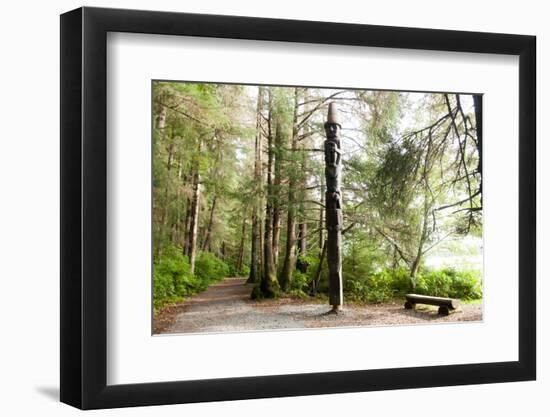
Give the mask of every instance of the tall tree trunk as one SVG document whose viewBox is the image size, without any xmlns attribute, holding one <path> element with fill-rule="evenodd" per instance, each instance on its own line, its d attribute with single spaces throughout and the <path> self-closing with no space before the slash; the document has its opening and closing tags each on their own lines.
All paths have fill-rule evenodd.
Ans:
<svg viewBox="0 0 550 417">
<path fill-rule="evenodd" d="M 260 214 L 259 227 L 259 243 L 260 263 L 259 267 L 260 275 L 260 281 L 261 281 L 264 269 L 265 261 L 264 253 L 263 249 L 264 241 L 264 225 L 262 221 L 262 217 Z"/>
<path fill-rule="evenodd" d="M 300 222 L 298 227 L 299 231 L 299 241 L 298 243 L 299 255 L 304 258 L 307 254 L 307 225 L 305 211 L 305 202 L 308 198 L 307 181 L 306 173 L 308 168 L 307 163 L 306 153 L 304 150 L 304 146 L 302 143 L 300 152 L 301 154 L 300 189 L 300 214 L 299 212 Z M 301 268 L 304 273 L 308 266 L 304 264 Z M 307 127 L 304 130 L 306 134 L 310 131 Z"/>
<path fill-rule="evenodd" d="M 154 253 L 157 260 L 160 256 L 162 251 L 161 244 L 162 240 L 163 226 L 162 226 L 164 221 L 163 217 L 165 214 L 165 207 L 161 204 L 154 209 L 158 213 L 160 210 L 160 218 L 157 224 L 155 221 L 155 225 L 159 224 L 156 228 L 155 232 Z M 156 121 L 156 128 L 158 131 L 158 142 L 160 142 L 158 145 L 163 142 L 166 125 L 166 121 L 167 109 L 165 106 L 160 106 L 159 112 Z"/>
<path fill-rule="evenodd" d="M 177 162 L 178 171 L 177 178 L 176 201 L 176 217 L 173 223 L 172 228 L 172 233 L 171 240 L 174 245 L 179 245 L 179 237 L 181 226 L 181 206 L 180 208 L 181 200 L 181 193 L 182 171 L 182 162 L 179 158 Z"/>
<path fill-rule="evenodd" d="M 278 263 L 280 248 L 280 241 L 281 221 L 281 217 L 280 202 L 276 201 L 274 204 L 273 213 L 273 227 L 272 248 L 274 261 L 276 269 L 278 267 Z"/>
<path fill-rule="evenodd" d="M 160 132 L 162 136 L 166 125 L 167 107 L 163 105 L 160 105 L 157 120 L 156 119 L 157 124 L 157 128 Z"/>
<path fill-rule="evenodd" d="M 325 186 L 324 177 L 322 176 L 321 184 L 320 201 L 322 205 L 320 206 L 319 211 L 319 220 L 318 231 L 319 237 L 318 244 L 320 249 L 322 249 L 324 245 L 324 213 L 325 209 L 323 208 L 324 202 L 324 198 Z"/>
<path fill-rule="evenodd" d="M 215 209 L 216 209 L 217 196 L 216 193 L 213 197 L 210 213 L 209 220 L 205 234 L 205 236 L 202 248 L 203 251 L 211 251 L 211 247 L 210 246 L 212 230 L 214 218 Z"/>
<path fill-rule="evenodd" d="M 214 221 L 215 215 L 215 211 L 217 206 L 218 194 L 218 188 L 215 183 L 211 192 L 213 195 L 212 203 L 210 211 L 209 220 L 204 233 L 204 237 L 202 247 L 203 251 L 211 251 L 212 229 Z M 212 171 L 211 172 L 213 178 L 218 178 L 220 170 L 220 163 L 223 162 L 223 158 L 221 150 L 221 144 L 218 142 L 216 146 L 216 153 Z M 216 133 L 214 137 L 216 137 Z"/>
<path fill-rule="evenodd" d="M 299 225 L 299 252 L 300 256 L 306 256 L 307 254 L 307 223 L 303 220 Z"/>
<path fill-rule="evenodd" d="M 296 259 L 295 251 L 296 239 L 296 215 L 295 200 L 296 174 L 291 172 L 289 176 L 288 187 L 287 226 L 287 234 L 285 255 L 283 267 L 279 280 L 281 288 L 285 291 L 289 289 L 292 279 L 293 271 L 295 267 Z M 294 153 L 297 150 L 299 126 L 298 125 L 298 104 L 299 98 L 298 89 L 295 87 L 294 96 L 294 106 L 293 123 L 291 148 Z"/>
<path fill-rule="evenodd" d="M 431 212 L 431 206 L 433 202 L 430 196 L 429 171 L 429 157 L 431 150 L 432 142 L 429 140 L 427 147 L 422 170 L 422 180 L 424 192 L 422 227 L 418 244 L 417 251 L 412 263 L 410 271 L 410 280 L 412 293 L 416 291 L 417 274 L 421 264 L 422 258 L 424 254 L 424 246 L 428 238 L 429 233 L 428 224 Z"/>
<path fill-rule="evenodd" d="M 261 289 L 263 297 L 273 297 L 277 295 L 279 288 L 276 273 L 273 255 L 273 244 L 272 246 L 273 236 L 272 230 L 273 222 L 273 183 L 272 179 L 273 159 L 273 138 L 271 126 L 272 120 L 271 121 L 272 114 L 271 110 L 272 102 L 272 98 L 270 93 L 269 100 L 268 131 L 267 137 L 268 141 L 267 152 L 268 152 L 267 175 L 266 200 L 266 208 L 264 232 L 263 251 L 264 256 L 263 263 L 263 273 L 261 283 Z M 281 127 L 277 125 L 277 130 Z"/>
<path fill-rule="evenodd" d="M 186 205 L 184 223 L 183 229 L 184 231 L 183 242 L 183 246 L 182 248 L 183 254 L 189 256 L 189 234 L 191 221 L 192 205 L 192 200 L 188 197 L 186 200 Z"/>
<path fill-rule="evenodd" d="M 237 272 L 239 275 L 242 273 L 244 260 L 244 249 L 245 245 L 246 229 L 246 210 L 245 208 L 243 215 L 243 219 L 241 233 L 241 237 L 239 247 L 239 251 L 237 263 Z"/>
<path fill-rule="evenodd" d="M 256 190 L 253 205 L 251 239 L 251 260 L 249 277 L 247 282 L 252 283 L 259 282 L 261 278 L 261 267 L 262 263 L 261 246 L 261 210 L 262 166 L 262 135 L 261 131 L 262 125 L 262 113 L 264 88 L 259 86 L 258 91 L 256 118 L 255 158 L 254 167 L 254 177 Z"/>
<path fill-rule="evenodd" d="M 276 126 L 274 145 L 274 163 L 273 196 L 273 227 L 272 246 L 275 269 L 278 270 L 280 245 L 281 217 L 281 201 L 282 167 L 282 153 L 285 142 L 285 133 L 280 121 Z"/>
<path fill-rule="evenodd" d="M 428 225 L 430 212 L 429 207 L 427 194 L 424 198 L 424 207 L 422 229 L 421 234 L 419 239 L 417 251 L 410 268 L 410 279 L 411 291 L 415 293 L 417 281 L 417 274 L 421 264 L 424 252 L 424 246 L 428 236 Z"/>
<path fill-rule="evenodd" d="M 157 257 L 160 257 L 162 250 L 162 243 L 167 233 L 167 227 L 168 207 L 170 199 L 168 192 L 170 180 L 170 172 L 172 169 L 172 160 L 174 152 L 174 139 L 172 136 L 170 139 L 170 143 L 168 146 L 168 159 L 166 163 L 166 183 L 164 187 L 164 195 L 162 200 L 162 204 L 160 218 L 160 225 L 159 236 L 160 238 L 157 247 Z M 164 130 L 165 126 L 163 124 L 162 128 L 162 135 L 164 138 Z M 161 119 L 164 124 L 165 119 Z"/>
<path fill-rule="evenodd" d="M 247 282 L 252 283 L 258 282 L 261 278 L 261 267 L 260 244 L 260 234 L 259 225 L 260 221 L 258 213 L 254 212 L 252 216 L 251 239 L 251 256 L 249 276 Z"/>
<path fill-rule="evenodd" d="M 189 237 L 188 250 L 190 269 L 190 273 L 194 275 L 195 262 L 197 251 L 197 237 L 199 218 L 200 206 L 201 190 L 199 166 L 198 160 L 197 160 L 194 167 L 193 184 L 193 190 L 191 207 L 190 220 Z M 197 158 L 198 158 L 202 150 L 202 140 L 199 139 Z"/>
</svg>

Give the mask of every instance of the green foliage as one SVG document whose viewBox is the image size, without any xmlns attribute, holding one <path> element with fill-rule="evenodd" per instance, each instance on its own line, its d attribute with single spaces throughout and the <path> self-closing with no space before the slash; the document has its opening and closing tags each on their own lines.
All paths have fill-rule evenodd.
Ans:
<svg viewBox="0 0 550 417">
<path fill-rule="evenodd" d="M 227 275 L 225 276 L 236 277 L 234 276 L 239 276 L 239 272 L 237 270 L 237 262 L 235 258 L 231 258 L 233 259 L 229 259 L 225 262 L 227 267 Z"/>
<path fill-rule="evenodd" d="M 251 168 L 249 162 L 250 150 L 248 145 L 256 132 L 243 121 L 245 109 L 250 100 L 243 86 L 156 81 L 153 86 L 153 233 L 155 258 L 170 244 L 180 245 L 189 240 L 188 231 L 182 223 L 193 204 L 195 182 L 200 178 L 202 202 L 198 217 L 199 230 L 209 230 L 208 248 L 203 246 L 204 233 L 197 241 L 197 249 L 204 248 L 214 253 L 220 253 L 223 242 L 229 247 L 223 258 L 237 257 L 238 245 L 229 241 L 229 237 L 240 237 L 244 207 L 248 198 L 240 183 L 249 176 L 237 174 L 247 173 Z M 211 221 L 210 211 L 215 198 L 216 204 Z M 177 225 L 178 237 L 173 231 L 173 225 Z"/>
<path fill-rule="evenodd" d="M 409 283 L 408 274 L 404 269 L 400 268 L 395 270 L 389 269 L 384 269 L 380 271 L 369 274 L 365 274 L 345 275 L 344 284 L 344 291 L 348 297 L 355 301 L 373 303 L 379 303 L 388 301 L 397 296 L 405 293 Z"/>
<path fill-rule="evenodd" d="M 441 265 L 459 265 L 459 269 L 419 270 L 416 279 L 416 292 L 467 299 L 482 297 L 478 274 L 460 269 L 477 267 L 449 262 L 462 250 L 464 236 L 481 236 L 481 177 L 477 170 L 481 165 L 474 124 L 475 118 L 469 96 L 397 92 L 231 85 L 158 81 L 153 84 L 153 227 L 155 308 L 203 290 L 225 276 L 248 276 L 251 259 L 251 225 L 265 224 L 276 211 L 279 220 L 278 267 L 283 265 L 289 218 L 307 224 L 307 256 L 297 260 L 310 264 L 306 274 L 294 270 L 289 292 L 299 296 L 309 293 L 319 265 L 318 240 L 312 231 L 323 229 L 323 220 L 315 214 L 325 199 L 325 162 L 321 151 L 325 139 L 324 128 L 327 101 L 336 101 L 341 111 L 343 221 L 347 233 L 342 238 L 343 274 L 346 298 L 364 302 L 384 302 L 410 291 L 409 271 L 416 265 L 423 266 L 446 240 L 458 237 L 455 247 L 450 247 Z M 195 276 L 191 275 L 188 260 L 177 245 L 196 241 Z M 271 186 L 267 186 L 267 175 L 255 175 L 255 162 L 266 163 L 271 160 Z M 328 272 L 325 258 L 317 291 L 322 295 L 328 291 Z M 191 239 L 190 214 L 198 206 L 193 223 L 198 231 L 197 239 Z M 464 258 L 480 256 L 480 245 Z M 264 289 L 264 297 L 272 290 Z"/>
<path fill-rule="evenodd" d="M 306 298 L 308 295 L 308 291 L 310 287 L 310 283 L 311 281 L 308 275 L 303 273 L 299 271 L 294 271 L 292 280 L 290 286 L 289 293 L 302 298 Z"/>
<path fill-rule="evenodd" d="M 195 275 L 199 278 L 207 285 L 222 279 L 230 274 L 230 268 L 225 262 L 209 252 L 201 252 L 197 258 L 195 264 Z"/>
<path fill-rule="evenodd" d="M 404 268 L 391 269 L 387 268 L 369 275 L 344 275 L 344 291 L 347 297 L 355 301 L 373 303 L 380 303 L 389 301 L 394 298 L 403 296 L 410 291 L 410 283 L 409 272 Z M 475 271 L 459 271 L 452 268 L 444 268 L 435 270 L 420 272 L 417 276 L 417 284 L 415 292 L 420 294 L 454 298 L 465 300 L 474 300 L 482 298 L 482 291 L 479 276 Z"/>
<path fill-rule="evenodd" d="M 403 218 L 414 204 L 415 200 L 422 191 L 418 189 L 419 173 L 418 167 L 420 159 L 422 158 L 422 147 L 411 140 L 407 140 L 402 143 L 393 143 L 388 145 L 382 161 L 371 182 L 370 186 L 372 199 L 380 209 L 379 213 L 386 218 Z"/>
<path fill-rule="evenodd" d="M 439 270 L 426 271 L 418 277 L 417 282 L 416 292 L 421 294 L 454 298 L 466 300 L 482 299 L 482 289 L 478 271 L 459 271 L 453 268 L 444 268 Z"/>
<path fill-rule="evenodd" d="M 249 265 L 243 265 L 242 270 L 241 272 L 237 271 L 238 274 L 236 274 L 240 276 L 247 277 L 248 276 L 250 272 L 250 268 Z"/>
<path fill-rule="evenodd" d="M 221 260 L 209 253 L 201 253 L 197 258 L 195 266 L 195 275 L 190 275 L 190 268 L 188 258 L 182 254 L 181 249 L 171 245 L 166 247 L 159 261 L 153 265 L 153 282 L 154 310 L 157 311 L 165 305 L 179 301 L 185 297 L 206 290 L 211 283 L 221 280 L 228 275 L 229 267 Z"/>
<path fill-rule="evenodd" d="M 297 259 L 297 262 L 306 263 L 308 264 L 308 268 L 312 266 L 311 265 L 318 261 L 318 256 L 308 255 L 299 255 Z"/>
<path fill-rule="evenodd" d="M 364 123 L 364 129 L 367 136 L 374 145 L 378 145 L 386 143 L 394 136 L 398 123 L 404 99 L 401 94 L 397 92 L 379 91 L 372 91 L 365 95 L 363 92 L 358 92 L 358 96 L 368 104 L 370 111 L 370 117 L 365 118 Z"/>
<path fill-rule="evenodd" d="M 247 277 L 249 273 L 249 266 L 245 264 L 242 265 L 241 271 L 238 270 L 238 258 L 237 260 L 238 253 L 237 256 L 232 257 L 226 260 L 225 262 L 227 266 L 228 270 L 226 276 L 235 277 Z"/>
<path fill-rule="evenodd" d="M 173 246 L 168 246 L 159 261 L 153 265 L 153 284 L 154 304 L 155 310 L 168 303 L 176 301 L 189 293 L 191 277 L 189 271 L 189 265 L 187 257 L 182 254 L 181 250 Z"/>
</svg>

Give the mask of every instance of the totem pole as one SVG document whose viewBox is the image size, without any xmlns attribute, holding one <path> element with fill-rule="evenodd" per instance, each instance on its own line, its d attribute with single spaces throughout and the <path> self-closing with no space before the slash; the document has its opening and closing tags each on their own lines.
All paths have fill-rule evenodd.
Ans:
<svg viewBox="0 0 550 417">
<path fill-rule="evenodd" d="M 332 306 L 332 312 L 337 313 L 342 310 L 343 301 L 341 248 L 342 232 L 341 194 L 340 189 L 341 159 L 340 140 L 338 136 L 341 128 L 338 118 L 336 107 L 334 103 L 329 103 L 327 120 L 324 126 L 326 137 L 324 144 L 326 189 L 325 197 L 326 215 L 327 241 L 327 259 L 329 271 L 329 302 Z"/>
</svg>

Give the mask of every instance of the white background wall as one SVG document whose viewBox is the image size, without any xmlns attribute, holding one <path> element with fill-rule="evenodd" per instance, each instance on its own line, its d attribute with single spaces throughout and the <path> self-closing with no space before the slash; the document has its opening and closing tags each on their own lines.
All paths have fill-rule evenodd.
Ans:
<svg viewBox="0 0 550 417">
<path fill-rule="evenodd" d="M 76 1 L 63 0 L 53 3 L 33 1 L 3 2 L 0 18 L 0 73 L 0 188 L 3 192 L 0 207 L 0 333 L 0 413 L 7 416 L 24 415 L 75 415 L 78 411 L 58 402 L 59 294 L 59 14 L 82 5 Z M 279 0 L 271 2 L 239 0 L 204 0 L 192 2 L 157 0 L 89 1 L 85 5 L 99 6 L 333 21 L 433 28 L 530 34 L 538 36 L 538 160 L 539 256 L 538 293 L 543 294 L 549 291 L 548 277 L 550 269 L 544 258 L 550 249 L 550 221 L 539 214 L 550 211 L 550 191 L 545 186 L 550 178 L 550 165 L 541 166 L 550 155 L 550 148 L 541 138 L 550 131 L 544 124 L 550 90 L 543 73 L 548 71 L 550 28 L 543 2 L 534 0 L 489 2 L 463 0 L 459 2 L 388 0 L 373 2 L 346 0 L 321 0 L 311 1 Z M 550 309 L 538 308 L 538 381 L 534 382 L 292 398 L 98 411 L 94 415 L 133 415 L 253 416 L 299 415 L 303 413 L 327 416 L 366 414 L 373 415 L 431 415 L 427 408 L 410 408 L 411 404 L 430 404 L 448 416 L 481 415 L 547 415 L 550 404 L 550 367 L 547 357 L 550 333 Z"/>
</svg>

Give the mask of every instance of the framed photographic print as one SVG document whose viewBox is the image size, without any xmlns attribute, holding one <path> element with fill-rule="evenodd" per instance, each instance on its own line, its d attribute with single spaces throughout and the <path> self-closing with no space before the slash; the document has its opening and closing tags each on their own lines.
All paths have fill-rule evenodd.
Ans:
<svg viewBox="0 0 550 417">
<path fill-rule="evenodd" d="M 533 380 L 536 374 L 535 38 L 530 36 L 84 7 L 61 15 L 61 402 L 87 409 Z"/>
</svg>

